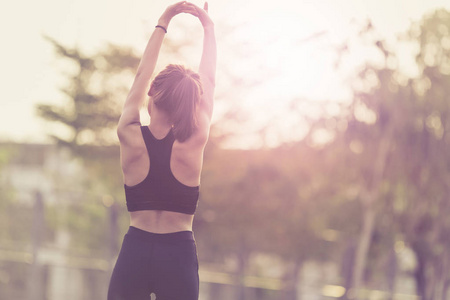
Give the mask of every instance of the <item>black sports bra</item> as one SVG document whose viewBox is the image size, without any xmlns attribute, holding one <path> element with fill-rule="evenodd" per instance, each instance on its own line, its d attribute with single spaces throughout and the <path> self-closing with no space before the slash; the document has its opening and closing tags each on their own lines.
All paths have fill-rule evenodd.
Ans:
<svg viewBox="0 0 450 300">
<path fill-rule="evenodd" d="M 141 130 L 146 146 L 150 160 L 150 168 L 147 177 L 141 182 L 133 186 L 124 185 L 128 211 L 157 210 L 170 211 L 193 215 L 197 207 L 199 195 L 199 186 L 191 187 L 183 184 L 176 179 L 170 169 L 170 160 L 172 151 L 172 147 L 175 140 L 172 130 L 163 139 L 159 140 L 154 137 L 147 126 L 141 126 Z"/>
</svg>

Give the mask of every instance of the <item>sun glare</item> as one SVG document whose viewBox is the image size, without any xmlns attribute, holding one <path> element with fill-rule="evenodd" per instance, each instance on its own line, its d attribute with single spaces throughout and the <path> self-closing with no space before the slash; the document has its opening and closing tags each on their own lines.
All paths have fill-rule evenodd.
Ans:
<svg viewBox="0 0 450 300">
<path fill-rule="evenodd" d="M 272 104 L 277 103 L 282 106 L 287 102 L 295 98 L 313 100 L 332 100 L 347 97 L 342 87 L 343 78 L 339 78 L 339 76 L 333 68 L 335 57 L 331 44 L 333 40 L 333 30 L 324 18 L 317 18 L 309 10 L 309 15 L 296 7 L 288 6 L 278 6 L 272 11 L 260 12 L 239 28 L 237 37 L 242 43 L 248 53 L 248 57 L 243 64 L 235 66 L 243 75 L 254 79 L 262 83 L 254 92 L 246 104 L 251 106 L 265 104 Z"/>
<path fill-rule="evenodd" d="M 252 64 L 257 67 L 252 70 L 247 70 L 245 65 L 240 66 L 244 73 L 256 78 L 263 76 L 265 81 L 267 81 L 263 92 L 271 96 L 276 95 L 280 97 L 289 97 L 303 92 L 311 86 L 317 79 L 320 75 L 320 70 L 316 64 L 316 59 L 307 44 L 302 45 L 302 39 L 307 43 L 306 39 L 318 30 L 317 26 L 298 16 L 291 15 L 285 11 L 273 12 L 269 15 L 263 14 L 251 20 L 240 32 L 241 38 L 247 40 L 249 51 L 252 51 L 250 59 L 253 60 Z"/>
<path fill-rule="evenodd" d="M 342 86 L 339 82 L 333 69 L 333 52 L 330 46 L 329 33 L 329 24 L 311 15 L 306 15 L 293 7 L 278 6 L 273 10 L 261 10 L 241 26 L 237 30 L 235 38 L 242 47 L 246 59 L 232 65 L 233 71 L 250 81 L 259 82 L 255 87 L 251 87 L 240 105 L 244 110 L 248 111 L 252 126 L 261 128 L 270 124 L 266 134 L 265 145 L 275 146 L 283 141 L 297 140 L 303 136 L 306 131 L 307 125 L 299 114 L 310 115 L 317 114 L 311 110 L 318 110 L 313 106 L 320 106 L 322 100 L 333 100 L 343 98 Z M 292 111 L 292 101 L 305 101 L 301 99 L 307 100 L 308 104 L 299 104 L 300 110 Z M 250 124 L 246 128 L 251 129 Z"/>
</svg>

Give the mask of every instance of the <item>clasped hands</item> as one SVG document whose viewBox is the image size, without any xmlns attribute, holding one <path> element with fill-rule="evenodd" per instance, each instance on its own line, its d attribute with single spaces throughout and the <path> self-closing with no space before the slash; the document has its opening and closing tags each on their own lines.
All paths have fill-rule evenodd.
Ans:
<svg viewBox="0 0 450 300">
<path fill-rule="evenodd" d="M 200 21 L 204 29 L 215 26 L 214 25 L 208 14 L 208 4 L 206 1 L 203 9 L 194 4 L 187 1 L 182 1 L 169 6 L 168 6 L 164 12 L 161 16 L 158 22 L 158 26 L 162 26 L 167 29 L 172 18 L 178 14 L 183 13 L 187 13 L 199 18 Z"/>
</svg>

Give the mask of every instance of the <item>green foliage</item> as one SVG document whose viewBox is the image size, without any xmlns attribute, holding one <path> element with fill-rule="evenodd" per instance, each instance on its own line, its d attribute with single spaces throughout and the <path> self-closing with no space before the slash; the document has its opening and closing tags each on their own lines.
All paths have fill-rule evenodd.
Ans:
<svg viewBox="0 0 450 300">
<path fill-rule="evenodd" d="M 419 51 L 416 58 L 419 76 L 407 79 L 395 63 L 398 59 L 386 42 L 373 37 L 370 26 L 361 34 L 372 37 L 371 43 L 380 53 L 383 60 L 381 64 L 366 64 L 355 79 L 354 100 L 347 114 L 347 130 L 335 134 L 335 140 L 324 147 L 330 151 L 336 151 L 337 155 L 345 164 L 335 161 L 328 162 L 337 168 L 341 175 L 337 178 L 341 185 L 342 191 L 355 189 L 354 196 L 362 202 L 359 208 L 363 223 L 359 235 L 359 249 L 364 246 L 361 242 L 364 238 L 369 240 L 369 247 L 359 259 L 359 269 L 364 268 L 366 274 L 383 273 L 383 268 L 377 262 L 386 259 L 397 240 L 404 241 L 415 251 L 419 265 L 416 271 L 417 293 L 424 299 L 432 299 L 432 295 L 440 284 L 447 285 L 449 279 L 442 272 L 442 262 L 450 258 L 447 239 L 442 237 L 448 234 L 449 195 L 450 147 L 450 102 L 448 97 L 450 90 L 450 47 L 448 37 L 450 26 L 450 13 L 442 10 L 428 16 L 413 26 L 406 42 L 416 44 Z M 376 214 L 376 221 L 373 226 L 365 227 L 369 213 Z"/>
<path fill-rule="evenodd" d="M 80 49 L 64 47 L 53 39 L 47 38 L 54 47 L 59 58 L 75 67 L 75 74 L 67 74 L 69 81 L 67 86 L 60 89 L 67 99 L 59 105 L 52 105 L 42 104 L 37 106 L 37 112 L 43 118 L 49 121 L 59 123 L 70 129 L 72 135 L 69 137 L 53 136 L 59 143 L 67 146 L 76 152 L 84 145 L 102 146 L 106 145 L 117 144 L 114 131 L 121 112 L 121 106 L 126 95 L 126 88 L 132 81 L 132 71 L 136 69 L 140 59 L 132 53 L 131 49 L 110 45 L 95 55 L 87 56 Z"/>
<path fill-rule="evenodd" d="M 37 106 L 37 113 L 44 119 L 69 129 L 70 135 L 51 134 L 60 146 L 68 148 L 84 167 L 86 172 L 81 181 L 83 190 L 82 196 L 78 191 L 66 191 L 63 196 L 74 201 L 64 208 L 60 207 L 55 209 L 66 211 L 63 214 L 49 210 L 49 224 L 53 224 L 54 228 L 64 227 L 72 233 L 72 243 L 77 245 L 79 249 L 101 249 L 109 246 L 108 226 L 110 225 L 106 208 L 101 202 L 103 195 L 112 195 L 112 199 L 123 199 L 122 180 L 119 161 L 119 150 L 115 130 L 121 111 L 121 107 L 127 92 L 127 87 L 131 84 L 139 59 L 130 48 L 108 44 L 104 49 L 93 55 L 87 55 L 77 48 L 66 47 L 51 38 L 46 38 L 53 46 L 60 62 L 72 67 L 75 71 L 71 74 L 66 74 L 68 80 L 66 86 L 60 89 L 64 97 L 59 105 L 41 104 Z"/>
</svg>

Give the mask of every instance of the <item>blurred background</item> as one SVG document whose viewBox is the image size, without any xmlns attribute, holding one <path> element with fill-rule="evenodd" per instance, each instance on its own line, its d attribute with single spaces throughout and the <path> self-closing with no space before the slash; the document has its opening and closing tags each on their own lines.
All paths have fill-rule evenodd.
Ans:
<svg viewBox="0 0 450 300">
<path fill-rule="evenodd" d="M 206 150 L 199 205 L 194 226 L 200 263 L 200 299 L 275 300 L 345 299 L 450 300 L 450 2 L 443 0 L 318 0 L 314 1 L 210 0 L 210 13 L 215 23 L 218 47 L 218 65 L 215 114 L 210 140 Z M 115 130 L 121 109 L 147 41 L 163 10 L 173 1 L 65 0 L 19 1 L 6 3 L 0 13 L 1 51 L 0 134 L 0 300 L 77 300 L 106 299 L 109 278 L 128 224 Z M 180 63 L 196 69 L 201 56 L 202 26 L 190 15 L 177 16 L 169 26 L 156 71 L 171 63 Z"/>
</svg>

